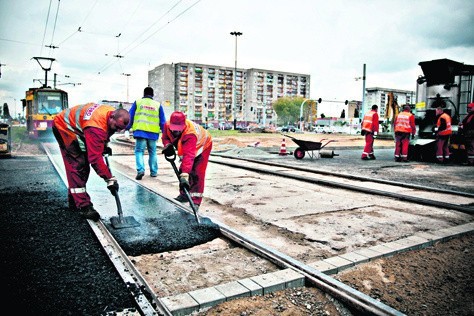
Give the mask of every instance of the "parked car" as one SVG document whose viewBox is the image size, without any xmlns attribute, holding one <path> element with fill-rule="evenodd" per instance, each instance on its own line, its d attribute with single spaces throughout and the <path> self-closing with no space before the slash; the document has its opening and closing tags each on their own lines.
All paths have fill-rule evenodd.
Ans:
<svg viewBox="0 0 474 316">
<path fill-rule="evenodd" d="M 299 129 L 297 127 L 292 125 L 287 125 L 289 126 L 285 126 L 281 128 L 281 132 L 295 132 Z"/>
</svg>

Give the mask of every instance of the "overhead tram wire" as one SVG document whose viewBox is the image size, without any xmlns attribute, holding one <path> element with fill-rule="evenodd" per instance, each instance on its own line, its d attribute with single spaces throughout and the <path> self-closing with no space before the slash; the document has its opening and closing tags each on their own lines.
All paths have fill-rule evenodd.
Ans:
<svg viewBox="0 0 474 316">
<path fill-rule="evenodd" d="M 45 39 L 47 27 L 49 20 L 49 16 L 51 8 L 52 0 L 50 0 L 50 4 L 49 4 L 47 16 L 45 25 L 44 30 L 43 37 L 41 45 L 40 53 L 39 56 L 43 55 L 42 54 L 42 52 L 44 45 Z"/>
<path fill-rule="evenodd" d="M 59 12 L 60 0 L 58 0 L 58 5 L 57 7 L 55 19 L 52 33 L 51 38 L 51 44 L 48 46 L 50 49 L 54 49 L 59 47 L 57 46 L 53 46 L 54 35 L 55 33 L 57 22 Z M 50 51 L 50 58 L 51 56 L 51 50 Z"/>
<path fill-rule="evenodd" d="M 120 54 L 124 56 L 128 54 L 135 49 L 141 45 L 150 38 L 183 15 L 185 13 L 188 11 L 201 1 L 202 0 L 198 0 L 192 4 L 177 15 L 160 28 L 151 34 L 138 44 L 132 48 L 128 50 L 124 49 L 126 50 Z M 150 27 L 145 31 L 142 34 L 146 33 L 149 29 L 162 19 L 165 15 L 178 5 L 182 0 L 180 0 L 171 8 Z M 119 60 L 115 60 L 106 64 L 98 73 L 100 73 L 104 71 L 114 64 L 114 63 L 118 61 Z M 140 38 L 141 34 L 140 36 L 137 38 Z M 132 43 L 133 44 L 136 40 Z"/>
</svg>

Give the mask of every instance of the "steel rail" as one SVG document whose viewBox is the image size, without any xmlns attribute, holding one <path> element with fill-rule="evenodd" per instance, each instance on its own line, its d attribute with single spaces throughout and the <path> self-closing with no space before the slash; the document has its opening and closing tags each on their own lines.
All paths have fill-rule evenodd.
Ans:
<svg viewBox="0 0 474 316">
<path fill-rule="evenodd" d="M 329 186 L 339 188 L 370 194 L 375 194 L 392 198 L 403 201 L 411 202 L 423 205 L 438 207 L 455 210 L 463 213 L 474 214 L 474 208 L 464 206 L 455 204 L 421 198 L 385 191 L 340 183 L 332 181 L 312 178 L 303 176 L 288 174 L 282 174 L 279 172 L 248 166 L 227 162 L 210 159 L 210 162 L 216 163 L 260 173 L 264 173 L 286 178 L 289 178 L 310 183 Z M 282 168 L 291 169 L 291 167 L 283 166 L 281 165 Z M 259 161 L 258 164 L 266 164 Z M 366 178 L 364 182 L 368 182 Z"/>
<path fill-rule="evenodd" d="M 172 314 L 155 294 L 151 287 L 137 269 L 105 226 L 102 221 L 95 222 L 91 220 L 87 220 L 95 235 L 117 271 L 129 290 L 132 298 L 134 299 L 141 315 L 152 316 L 160 315 L 171 316 Z M 64 183 L 68 185 L 66 175 L 62 172 L 60 172 L 61 168 L 56 162 L 48 147 L 41 144 L 51 162 Z"/>
<path fill-rule="evenodd" d="M 238 157 L 226 155 L 221 154 L 211 153 L 211 156 L 220 157 L 251 162 L 268 165 L 271 166 L 288 168 L 296 170 L 301 171 L 324 175 L 332 176 L 354 180 L 384 184 L 399 186 L 405 188 L 417 189 L 426 191 L 433 192 L 456 195 L 466 197 L 474 198 L 474 194 L 473 193 L 457 191 L 446 189 L 422 186 L 421 185 L 413 184 L 408 183 L 382 179 L 368 179 L 365 177 L 354 175 L 337 173 L 324 170 L 307 168 L 296 166 L 282 165 L 284 164 L 267 161 L 264 161 L 255 159 Z"/>
<path fill-rule="evenodd" d="M 219 226 L 222 234 L 247 249 L 269 260 L 282 268 L 291 268 L 304 275 L 308 281 L 318 288 L 366 315 L 391 316 L 399 316 L 404 314 L 393 308 L 363 293 L 358 291 L 343 283 L 303 263 L 248 237 L 243 235 L 224 224 L 220 223 L 213 219 L 209 219 L 214 223 Z"/>
</svg>

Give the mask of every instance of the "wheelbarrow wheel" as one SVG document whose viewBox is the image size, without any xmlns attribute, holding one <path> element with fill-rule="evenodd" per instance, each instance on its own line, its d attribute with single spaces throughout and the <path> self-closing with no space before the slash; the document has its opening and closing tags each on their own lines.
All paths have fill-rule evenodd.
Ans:
<svg viewBox="0 0 474 316">
<path fill-rule="evenodd" d="M 303 159 L 305 156 L 305 151 L 299 147 L 295 149 L 294 153 L 294 157 L 297 159 Z"/>
</svg>

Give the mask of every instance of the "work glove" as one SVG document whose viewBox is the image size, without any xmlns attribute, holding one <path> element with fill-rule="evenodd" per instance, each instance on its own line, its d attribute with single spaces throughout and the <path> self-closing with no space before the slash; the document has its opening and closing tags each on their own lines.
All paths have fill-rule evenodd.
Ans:
<svg viewBox="0 0 474 316">
<path fill-rule="evenodd" d="M 111 148 L 107 145 L 104 147 L 103 156 L 109 155 L 107 156 L 112 156 L 112 148 Z"/>
<path fill-rule="evenodd" d="M 166 145 L 162 151 L 162 154 L 166 157 L 174 156 L 175 154 L 175 150 L 172 144 L 170 143 Z"/>
<path fill-rule="evenodd" d="M 185 190 L 183 189 L 189 190 L 190 186 L 189 181 L 189 174 L 185 173 L 181 173 L 179 179 L 179 185 L 180 189 Z"/>
<path fill-rule="evenodd" d="M 113 196 L 115 196 L 117 193 L 119 189 L 119 185 L 117 179 L 114 177 L 111 178 L 106 180 L 107 186 L 107 187 L 110 191 Z"/>
<path fill-rule="evenodd" d="M 378 132 L 373 132 L 373 138 L 376 139 L 378 134 Z"/>
</svg>

